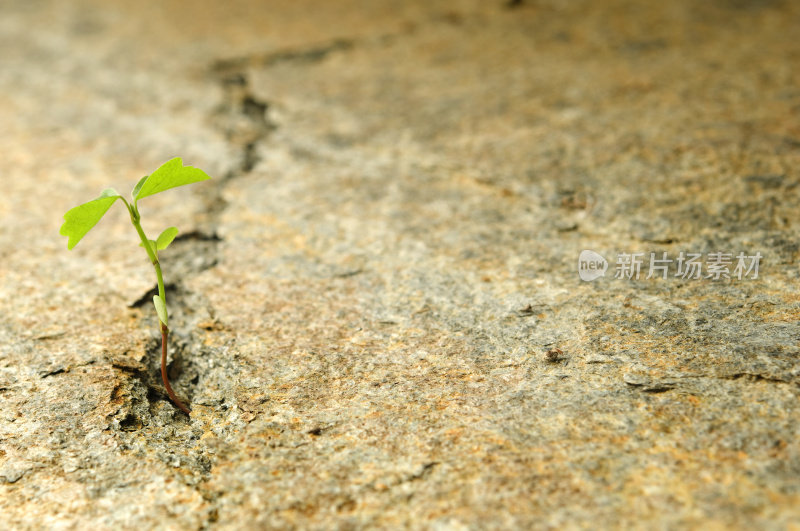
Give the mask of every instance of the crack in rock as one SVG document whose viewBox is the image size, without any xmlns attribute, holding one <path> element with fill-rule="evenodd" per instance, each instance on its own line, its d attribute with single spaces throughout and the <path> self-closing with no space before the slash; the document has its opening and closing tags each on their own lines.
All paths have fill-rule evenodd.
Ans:
<svg viewBox="0 0 800 531">
<path fill-rule="evenodd" d="M 213 63 L 211 71 L 219 75 L 229 75 L 249 67 L 267 67 L 286 62 L 305 63 L 316 63 L 325 59 L 334 52 L 350 50 L 355 46 L 355 40 L 342 38 L 318 45 L 302 48 L 277 50 L 269 52 L 252 54 L 218 60 Z"/>
<path fill-rule="evenodd" d="M 111 366 L 127 376 L 120 379 L 120 383 L 115 386 L 111 394 L 111 401 L 119 404 L 123 420 L 132 414 L 132 409 L 137 411 L 137 418 L 145 418 L 153 414 L 153 408 L 157 402 L 162 401 L 172 404 L 165 389 L 160 384 L 160 367 L 155 371 L 148 370 L 144 365 L 127 360 L 125 361 L 114 361 Z M 148 357 L 154 357 L 152 350 L 159 350 L 159 361 L 160 359 L 160 350 L 156 344 L 155 348 L 147 347 Z M 157 371 L 157 375 L 151 374 Z"/>
<path fill-rule="evenodd" d="M 250 90 L 247 76 L 239 71 L 222 77 L 219 81 L 223 92 L 223 100 L 211 113 L 210 120 L 214 128 L 218 130 L 232 146 L 241 150 L 240 159 L 237 166 L 228 171 L 218 185 L 216 192 L 219 197 L 220 187 L 239 174 L 249 173 L 255 167 L 259 160 L 257 149 L 258 143 L 269 135 L 278 126 L 269 119 L 269 112 L 270 104 L 255 97 Z"/>
</svg>

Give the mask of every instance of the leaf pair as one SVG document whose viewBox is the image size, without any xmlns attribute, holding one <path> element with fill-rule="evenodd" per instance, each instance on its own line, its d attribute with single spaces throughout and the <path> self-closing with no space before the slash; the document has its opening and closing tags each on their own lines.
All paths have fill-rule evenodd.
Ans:
<svg viewBox="0 0 800 531">
<path fill-rule="evenodd" d="M 70 209 L 64 216 L 64 222 L 60 230 L 60 234 L 68 237 L 68 249 L 73 249 L 77 244 L 99 221 L 117 199 L 122 199 L 128 208 L 136 210 L 138 200 L 172 188 L 209 179 L 208 175 L 200 169 L 183 165 L 181 158 L 173 158 L 159 167 L 156 171 L 140 180 L 132 191 L 133 207 L 113 188 L 105 189 L 98 198 Z M 165 248 L 174 238 L 178 230 L 171 226 L 161 234 L 156 242 L 156 248 Z M 158 241 L 166 241 L 163 247 L 158 247 Z M 164 235 L 173 230 L 174 232 L 171 237 Z"/>
<path fill-rule="evenodd" d="M 166 249 L 175 238 L 179 231 L 176 227 L 169 227 L 160 234 L 156 240 L 148 240 L 152 248 L 155 252 L 160 251 Z M 138 244 L 142 247 L 144 247 L 144 243 Z"/>
</svg>

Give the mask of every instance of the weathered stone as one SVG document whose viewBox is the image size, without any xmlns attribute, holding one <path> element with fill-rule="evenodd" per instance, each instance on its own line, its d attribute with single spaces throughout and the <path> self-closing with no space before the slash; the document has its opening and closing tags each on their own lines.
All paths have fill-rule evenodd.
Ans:
<svg viewBox="0 0 800 531">
<path fill-rule="evenodd" d="M 86 0 L 75 2 L 5 2 L 0 20 L 0 136 L 3 226 L 0 237 L 0 511 L 8 528 L 333 528 L 728 527 L 782 529 L 800 520 L 798 258 L 800 131 L 796 124 L 800 10 L 790 2 L 404 2 L 295 2 L 261 5 L 252 1 L 119 4 Z M 170 374 L 177 393 L 192 403 L 191 419 L 174 408 L 161 385 L 151 269 L 121 208 L 109 214 L 71 253 L 58 233 L 63 211 L 113 185 L 122 191 L 173 155 L 210 172 L 213 180 L 145 199 L 141 204 L 146 231 L 177 225 L 182 232 L 162 257 L 171 314 Z M 729 278 L 685 278 L 676 267 L 679 254 L 700 253 L 705 267 L 717 252 L 730 253 Z M 577 259 L 585 249 L 608 261 L 604 276 L 584 282 Z M 640 278 L 621 278 L 620 254 L 643 253 Z M 733 273 L 739 253 L 762 255 L 758 275 Z M 651 256 L 674 261 L 647 279 Z"/>
</svg>

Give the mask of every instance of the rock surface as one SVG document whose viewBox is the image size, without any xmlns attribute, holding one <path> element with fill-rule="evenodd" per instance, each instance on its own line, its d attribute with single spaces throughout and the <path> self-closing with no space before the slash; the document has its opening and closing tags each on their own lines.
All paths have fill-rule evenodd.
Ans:
<svg viewBox="0 0 800 531">
<path fill-rule="evenodd" d="M 0 508 L 5 528 L 31 529 L 496 528 L 690 527 L 782 529 L 800 522 L 798 259 L 800 136 L 800 9 L 792 2 L 735 0 L 707 2 L 437 2 L 218 2 L 19 1 L 4 2 L 0 24 L 0 180 L 0 257 Z M 154 286 L 153 274 L 122 209 L 115 209 L 70 253 L 58 232 L 63 212 L 111 185 L 123 190 L 176 154 L 213 175 L 214 180 L 149 198 L 141 204 L 148 233 L 175 224 L 184 234 L 163 255 L 172 325 L 172 386 L 193 405 L 190 419 L 171 406 L 160 384 L 155 316 L 145 296 Z M 579 279 L 578 256 L 591 249 L 609 261 L 605 275 L 591 282 Z M 679 255 L 700 254 L 703 278 L 685 278 L 677 268 Z M 640 278 L 621 276 L 624 254 L 643 253 Z M 761 257 L 759 270 L 736 275 L 738 253 Z M 713 278 L 714 253 L 729 254 L 728 277 Z M 647 280 L 651 254 L 674 261 Z"/>
</svg>

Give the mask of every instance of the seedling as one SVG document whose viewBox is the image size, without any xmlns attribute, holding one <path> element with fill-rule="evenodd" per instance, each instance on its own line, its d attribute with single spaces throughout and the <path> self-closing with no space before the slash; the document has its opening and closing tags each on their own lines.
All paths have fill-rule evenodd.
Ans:
<svg viewBox="0 0 800 531">
<path fill-rule="evenodd" d="M 141 226 L 138 200 L 169 189 L 209 179 L 208 175 L 201 170 L 190 166 L 184 166 L 180 158 L 173 158 L 164 164 L 151 174 L 142 178 L 131 191 L 132 202 L 128 201 L 112 188 L 105 189 L 98 198 L 70 209 L 64 216 L 65 221 L 60 230 L 60 234 L 68 237 L 68 249 L 73 249 L 82 238 L 90 231 L 117 200 L 122 200 L 129 213 L 131 221 L 141 241 L 140 246 L 144 248 L 155 270 L 157 279 L 158 293 L 152 298 L 159 321 L 162 341 L 161 372 L 163 383 L 170 398 L 176 406 L 189 415 L 191 410 L 175 395 L 168 378 L 166 368 L 168 336 L 168 315 L 164 283 L 160 264 L 158 258 L 158 252 L 167 248 L 177 235 L 178 229 L 174 227 L 167 228 L 154 240 L 147 238 Z"/>
</svg>

